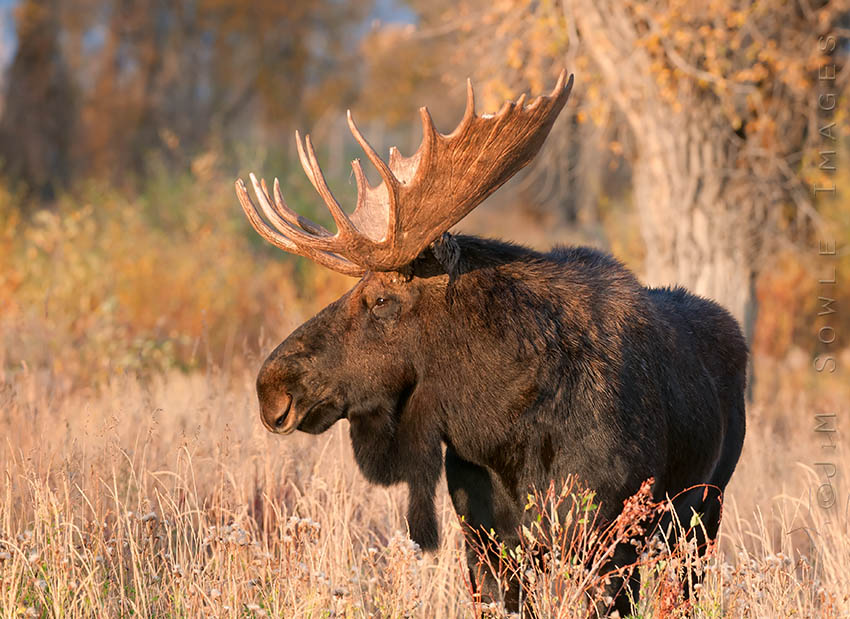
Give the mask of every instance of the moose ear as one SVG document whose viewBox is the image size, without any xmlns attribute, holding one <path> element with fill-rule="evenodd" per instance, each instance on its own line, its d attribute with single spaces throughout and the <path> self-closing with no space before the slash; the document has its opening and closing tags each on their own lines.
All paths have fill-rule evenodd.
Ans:
<svg viewBox="0 0 850 619">
<path fill-rule="evenodd" d="M 447 232 L 431 244 L 431 250 L 438 263 L 442 266 L 444 271 L 449 277 L 449 283 L 452 284 L 459 274 L 460 261 L 461 255 L 460 248 L 454 237 Z"/>
<path fill-rule="evenodd" d="M 419 256 L 410 266 L 415 277 L 426 278 L 448 275 L 451 284 L 460 275 L 461 265 L 461 249 L 455 238 L 448 233 L 444 233 L 439 239 L 435 241 L 425 250 Z"/>
</svg>

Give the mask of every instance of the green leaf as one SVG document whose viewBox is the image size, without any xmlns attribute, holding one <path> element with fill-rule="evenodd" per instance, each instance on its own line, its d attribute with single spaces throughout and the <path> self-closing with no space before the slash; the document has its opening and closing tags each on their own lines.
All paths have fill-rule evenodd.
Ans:
<svg viewBox="0 0 850 619">
<path fill-rule="evenodd" d="M 694 511 L 692 514 L 690 521 L 690 527 L 694 527 L 698 525 L 702 526 L 702 518 L 700 513 Z"/>
</svg>

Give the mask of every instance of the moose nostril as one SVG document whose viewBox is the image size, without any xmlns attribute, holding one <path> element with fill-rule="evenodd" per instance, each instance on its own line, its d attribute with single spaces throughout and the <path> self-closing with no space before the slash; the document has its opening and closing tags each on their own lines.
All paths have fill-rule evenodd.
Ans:
<svg viewBox="0 0 850 619">
<path fill-rule="evenodd" d="M 279 391 L 265 401 L 261 401 L 261 415 L 266 426 L 271 431 L 285 433 L 287 432 L 286 424 L 291 412 L 292 404 L 292 396 L 285 392 Z"/>
</svg>

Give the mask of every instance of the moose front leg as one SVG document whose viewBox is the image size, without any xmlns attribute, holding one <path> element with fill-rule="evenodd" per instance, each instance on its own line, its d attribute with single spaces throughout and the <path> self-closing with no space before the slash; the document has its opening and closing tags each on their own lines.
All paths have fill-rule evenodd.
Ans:
<svg viewBox="0 0 850 619">
<path fill-rule="evenodd" d="M 350 433 L 356 461 L 364 475 L 368 480 L 385 486 L 405 482 L 409 491 L 407 516 L 411 538 L 424 550 L 436 550 L 439 543 L 439 530 L 435 510 L 435 494 L 443 464 L 441 436 L 435 425 L 430 423 L 427 415 L 418 414 L 413 397 L 398 417 L 395 411 L 372 411 L 367 415 L 350 414 Z"/>
<path fill-rule="evenodd" d="M 437 521 L 435 506 L 435 497 L 436 489 L 442 469 L 442 449 L 438 442 L 435 451 L 433 447 L 424 455 L 416 468 L 419 474 L 410 477 L 406 480 L 408 487 L 408 504 L 407 517 L 411 539 L 417 543 L 423 550 L 436 550 L 439 545 L 439 529 Z"/>
<path fill-rule="evenodd" d="M 455 511 L 462 520 L 470 582 L 474 593 L 479 594 L 483 600 L 502 602 L 508 611 L 518 612 L 520 584 L 514 578 L 509 579 L 507 590 L 502 583 L 505 576 L 499 544 L 503 543 L 510 547 L 516 546 L 515 506 L 500 481 L 484 468 L 461 458 L 451 446 L 446 446 L 445 461 L 447 485 Z"/>
</svg>

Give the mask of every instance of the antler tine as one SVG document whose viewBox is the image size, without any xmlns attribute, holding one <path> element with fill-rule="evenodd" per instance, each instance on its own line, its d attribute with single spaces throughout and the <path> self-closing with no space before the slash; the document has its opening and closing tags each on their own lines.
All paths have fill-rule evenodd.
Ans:
<svg viewBox="0 0 850 619">
<path fill-rule="evenodd" d="M 342 238 L 355 236 L 357 233 L 346 213 L 342 210 L 326 183 L 325 179 L 317 160 L 310 136 L 308 134 L 305 138 L 307 156 L 313 175 L 311 179 L 312 183 L 324 201 L 328 208 L 332 217 L 338 228 L 338 236 Z M 303 152 L 299 148 L 299 155 Z"/>
<path fill-rule="evenodd" d="M 279 214 L 272 206 L 264 180 L 260 183 L 253 173 L 249 173 L 249 177 L 259 204 L 263 212 L 278 231 L 286 236 L 288 240 L 293 241 L 290 234 L 295 228 Z M 246 195 L 250 200 L 250 195 Z"/>
<path fill-rule="evenodd" d="M 328 251 L 324 251 L 308 244 L 300 244 L 287 236 L 283 231 L 272 228 L 262 217 L 257 207 L 251 199 L 244 182 L 240 179 L 236 180 L 235 187 L 238 199 L 242 208 L 255 230 L 266 240 L 272 244 L 288 252 L 304 256 L 328 268 L 347 275 L 356 276 L 362 275 L 365 271 L 363 267 L 350 261 L 344 257 Z M 262 191 L 256 191 L 259 187 L 253 174 L 252 183 L 258 196 L 258 201 L 262 202 Z"/>
<path fill-rule="evenodd" d="M 361 207 L 365 200 L 366 193 L 369 189 L 369 184 L 366 178 L 359 159 L 353 159 L 351 164 L 357 188 L 357 204 L 355 208 L 355 212 Z"/>
<path fill-rule="evenodd" d="M 387 217 L 387 230 L 383 242 L 393 247 L 396 242 L 398 223 L 398 205 L 396 197 L 396 192 L 399 182 L 389 167 L 377 153 L 361 133 L 354 120 L 350 110 L 347 110 L 347 120 L 351 133 L 380 175 L 386 188 L 388 201 L 386 205 Z M 361 204 L 358 194 L 358 206 L 366 204 L 365 200 Z M 357 180 L 357 170 L 354 176 Z"/>
<path fill-rule="evenodd" d="M 434 125 L 433 120 L 427 107 L 421 107 L 419 111 L 422 127 L 423 136 L 420 148 L 423 149 L 423 155 L 426 155 L 426 151 L 432 147 L 438 133 Z"/>
<path fill-rule="evenodd" d="M 397 175 L 397 167 L 398 163 L 404 159 L 399 150 L 394 146 L 390 146 L 389 151 L 389 157 L 388 161 L 390 169 L 394 170 L 394 175 Z M 400 178 L 398 179 L 400 182 L 404 182 L 404 179 Z"/>
<path fill-rule="evenodd" d="M 447 134 L 447 137 L 451 138 L 464 132 L 473 124 L 477 117 L 475 111 L 475 94 L 471 78 L 467 78 L 467 91 L 466 104 L 464 114 L 460 122 L 451 133 Z M 422 110 L 426 108 L 420 108 L 420 115 L 422 115 Z M 424 133 L 424 117 L 423 119 L 423 135 Z M 428 115 L 430 120 L 430 112 Z"/>
<path fill-rule="evenodd" d="M 268 241 L 284 250 L 292 252 L 297 252 L 297 245 L 290 239 L 278 231 L 274 229 L 262 218 L 257 207 L 251 199 L 244 183 L 241 179 L 237 179 L 235 186 L 238 199 L 242 208 L 252 225 L 259 234 Z"/>
<path fill-rule="evenodd" d="M 304 137 L 307 146 L 306 153 L 299 133 L 296 129 L 295 135 L 297 151 L 302 168 L 313 186 L 323 199 L 337 225 L 340 236 L 349 236 L 354 233 L 353 228 L 328 187 L 317 161 L 310 136 Z"/>
<path fill-rule="evenodd" d="M 501 118 L 511 110 L 515 108 L 515 104 L 512 100 L 508 100 L 504 102 L 499 110 L 495 115 L 496 118 Z"/>
<path fill-rule="evenodd" d="M 471 78 L 467 78 L 467 97 L 466 106 L 463 118 L 460 124 L 462 126 L 468 124 L 475 116 L 475 96 Z"/>
<path fill-rule="evenodd" d="M 347 110 L 347 120 L 351 133 L 369 159 L 376 168 L 383 181 L 389 185 L 397 183 L 397 180 L 388 166 L 368 142 L 357 127 L 350 110 Z"/>
<path fill-rule="evenodd" d="M 314 222 L 308 218 L 297 213 L 290 208 L 286 203 L 281 192 L 279 181 L 276 177 L 273 183 L 273 192 L 274 204 L 280 215 L 293 225 L 298 225 L 309 233 L 321 236 L 332 236 L 330 232 L 322 226 Z"/>
<path fill-rule="evenodd" d="M 303 148 L 300 133 L 297 129 L 295 133 L 296 148 L 301 166 L 314 188 L 318 191 L 312 168 Z"/>
<path fill-rule="evenodd" d="M 564 82 L 566 78 L 566 70 L 562 69 L 560 73 L 557 81 L 555 86 L 549 96 L 554 96 L 560 91 L 564 88 Z M 570 75 L 569 79 L 569 83 L 566 89 L 568 94 L 571 89 L 573 82 L 573 75 Z"/>
<path fill-rule="evenodd" d="M 264 185 L 260 183 L 252 172 L 249 176 L 261 209 L 278 231 L 285 235 L 288 239 L 300 247 L 305 247 L 325 251 L 335 252 L 339 246 L 335 237 L 313 235 L 291 224 L 278 214 L 271 204 L 271 199 Z"/>
<path fill-rule="evenodd" d="M 260 179 L 260 184 L 268 209 L 267 214 L 277 228 L 281 229 L 284 233 L 292 227 L 299 228 L 311 234 L 322 236 L 331 236 L 329 232 L 321 226 L 305 217 L 301 216 L 288 207 L 282 195 L 277 178 L 275 178 L 273 185 L 274 193 L 269 192 L 265 179 Z M 283 223 L 279 222 L 283 219 Z"/>
<path fill-rule="evenodd" d="M 291 233 L 299 231 L 295 227 L 280 215 L 272 205 L 270 197 L 264 180 L 259 181 L 253 173 L 249 173 L 249 177 L 259 204 L 261 209 L 266 216 L 277 230 L 292 240 Z"/>
</svg>

